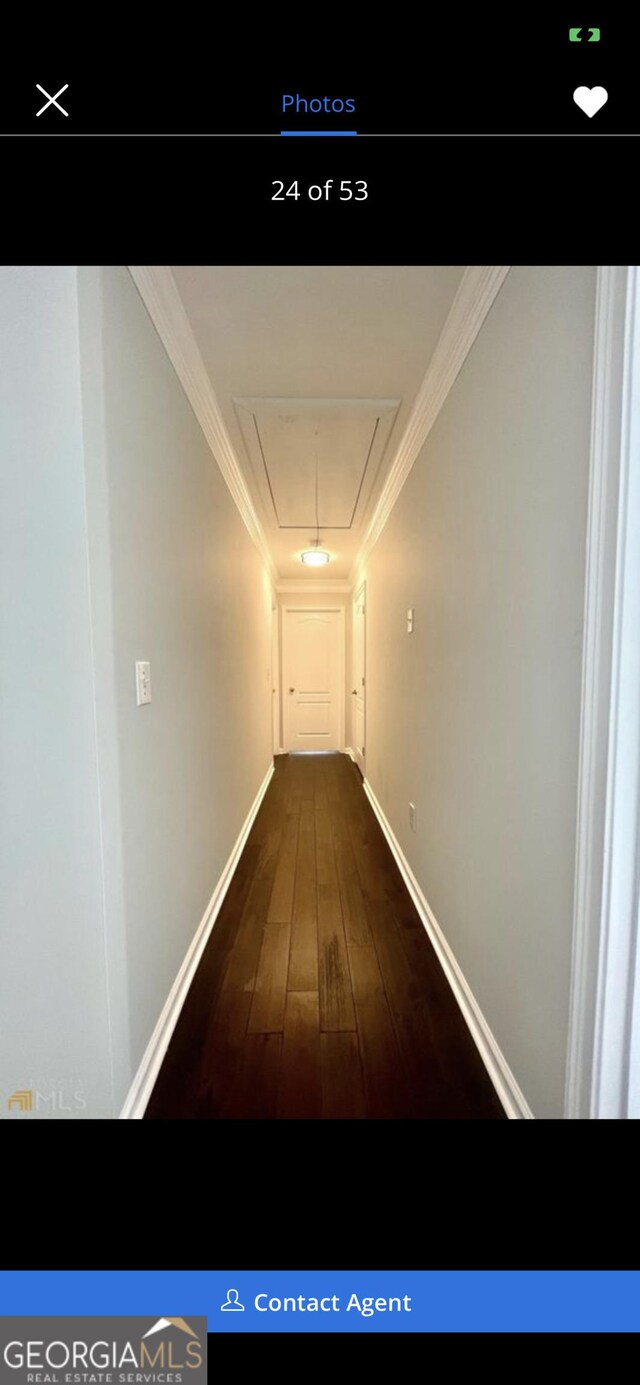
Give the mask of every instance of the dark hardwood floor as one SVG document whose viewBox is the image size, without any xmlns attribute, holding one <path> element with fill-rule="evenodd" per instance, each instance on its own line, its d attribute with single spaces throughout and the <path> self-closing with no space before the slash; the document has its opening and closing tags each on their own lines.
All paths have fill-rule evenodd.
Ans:
<svg viewBox="0 0 640 1385">
<path fill-rule="evenodd" d="M 506 1118 L 365 794 L 358 770 L 347 756 L 281 756 L 189 992 L 145 1115 L 149 1119 L 404 1119 L 497 1119 Z"/>
</svg>

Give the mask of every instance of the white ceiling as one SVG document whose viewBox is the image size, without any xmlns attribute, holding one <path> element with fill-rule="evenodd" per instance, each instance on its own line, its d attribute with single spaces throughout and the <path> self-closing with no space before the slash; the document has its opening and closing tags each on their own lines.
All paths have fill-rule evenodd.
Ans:
<svg viewBox="0 0 640 1385">
<path fill-rule="evenodd" d="M 323 576 L 344 579 L 348 574 L 459 283 L 463 267 L 173 266 L 173 273 L 280 576 L 317 580 L 319 573 L 304 568 L 298 556 L 315 533 L 315 490 L 317 457 L 320 536 L 332 559 Z"/>
</svg>

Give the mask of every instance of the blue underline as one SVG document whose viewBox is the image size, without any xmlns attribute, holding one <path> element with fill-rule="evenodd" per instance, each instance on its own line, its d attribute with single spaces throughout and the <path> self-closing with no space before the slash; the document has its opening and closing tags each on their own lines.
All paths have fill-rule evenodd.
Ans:
<svg viewBox="0 0 640 1385">
<path fill-rule="evenodd" d="M 356 136 L 358 132 L 345 130 L 323 131 L 315 130 L 311 131 L 293 130 L 281 130 L 280 133 L 283 136 L 315 137 L 322 136 Z"/>
</svg>

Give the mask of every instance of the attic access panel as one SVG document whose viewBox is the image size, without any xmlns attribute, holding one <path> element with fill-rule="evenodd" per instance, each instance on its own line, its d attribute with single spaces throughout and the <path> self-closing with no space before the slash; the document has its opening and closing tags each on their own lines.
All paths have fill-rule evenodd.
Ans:
<svg viewBox="0 0 640 1385">
<path fill-rule="evenodd" d="M 279 529 L 306 529 L 316 524 L 316 457 L 318 469 L 318 521 L 321 529 L 350 529 L 361 518 L 373 487 L 399 403 L 398 399 L 328 399 L 240 398 L 233 401 L 257 487 L 265 506 Z"/>
</svg>

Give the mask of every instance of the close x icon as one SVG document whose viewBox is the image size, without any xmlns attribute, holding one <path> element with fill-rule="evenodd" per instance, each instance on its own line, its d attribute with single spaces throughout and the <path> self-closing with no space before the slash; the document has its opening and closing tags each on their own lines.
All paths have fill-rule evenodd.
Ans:
<svg viewBox="0 0 640 1385">
<path fill-rule="evenodd" d="M 36 88 L 41 94 L 47 98 L 45 104 L 35 113 L 38 118 L 47 110 L 51 107 L 55 107 L 63 116 L 68 117 L 69 113 L 59 102 L 58 99 L 68 88 L 69 84 L 67 83 L 60 88 L 52 97 L 40 84 L 36 84 Z"/>
</svg>

